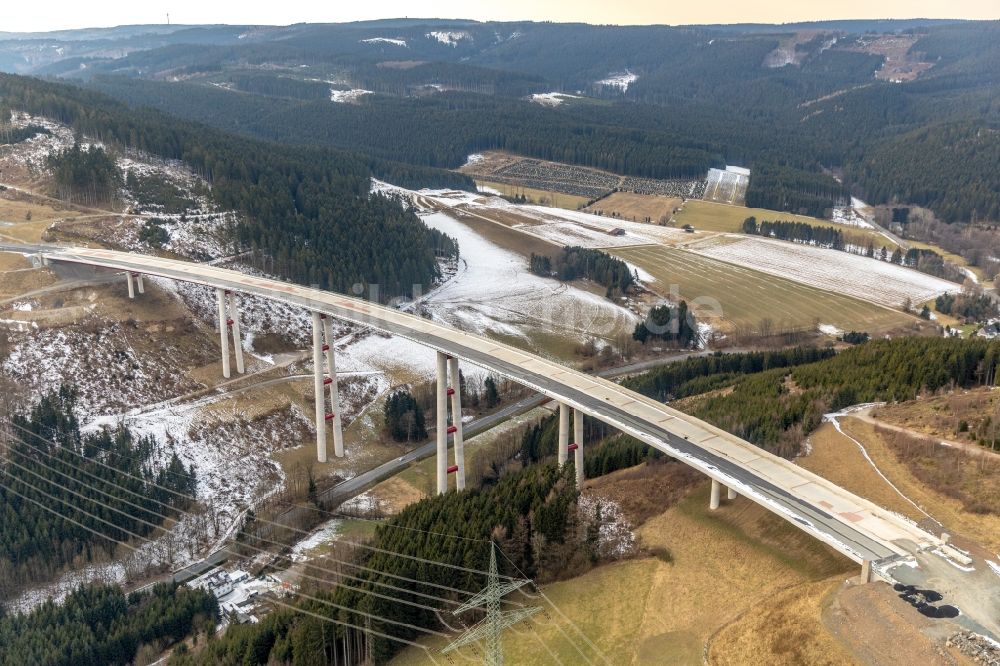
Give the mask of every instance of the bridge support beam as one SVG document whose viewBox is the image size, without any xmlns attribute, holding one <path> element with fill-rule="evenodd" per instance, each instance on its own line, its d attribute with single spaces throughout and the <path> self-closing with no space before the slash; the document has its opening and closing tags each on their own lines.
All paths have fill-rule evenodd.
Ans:
<svg viewBox="0 0 1000 666">
<path fill-rule="evenodd" d="M 137 290 L 139 294 L 145 294 L 144 287 L 144 281 L 142 273 L 137 273 L 134 275 L 136 282 Z"/>
<path fill-rule="evenodd" d="M 447 363 L 447 356 L 441 352 L 437 352 L 436 363 L 436 464 L 437 494 L 444 494 L 447 490 Z"/>
<path fill-rule="evenodd" d="M 731 487 L 727 487 L 727 500 L 732 501 L 736 499 L 738 495 L 735 489 Z"/>
<path fill-rule="evenodd" d="M 223 372 L 224 378 L 229 379 L 231 375 L 229 345 L 229 328 L 227 322 L 227 309 L 226 305 L 227 298 L 224 289 L 217 288 L 218 313 Z"/>
<path fill-rule="evenodd" d="M 461 395 L 460 373 L 458 359 L 454 357 L 449 357 L 448 362 L 450 384 L 452 425 L 454 429 L 453 440 L 456 470 L 456 489 L 465 490 L 465 469 Z"/>
<path fill-rule="evenodd" d="M 134 284 L 132 278 L 132 274 L 130 271 L 126 271 L 125 274 L 128 292 L 129 299 L 135 299 L 135 289 Z"/>
<path fill-rule="evenodd" d="M 339 400 L 339 391 L 336 370 L 334 342 L 332 331 L 332 323 L 329 317 L 320 316 L 323 324 L 324 346 L 329 377 L 330 403 L 333 416 L 332 420 L 335 455 L 339 457 L 345 456 L 342 428 L 341 410 Z"/>
<path fill-rule="evenodd" d="M 313 344 L 314 385 L 315 423 L 317 443 L 317 460 L 321 463 L 327 463 L 326 416 L 324 386 L 322 327 L 321 314 L 313 311 L 312 316 Z"/>
<path fill-rule="evenodd" d="M 558 453 L 558 462 L 560 467 L 566 463 L 568 458 L 569 433 L 570 421 L 570 408 L 565 404 L 560 402 L 559 409 Z"/>
<path fill-rule="evenodd" d="M 239 374 L 245 374 L 244 353 L 243 355 L 240 321 L 239 303 L 237 295 L 232 292 L 228 292 L 228 315 L 227 322 L 232 321 L 231 327 L 236 361 L 236 369 Z M 139 278 L 141 286 L 141 275 Z"/>
<path fill-rule="evenodd" d="M 715 510 L 719 508 L 720 504 L 720 497 L 722 484 L 714 479 L 712 479 L 711 484 L 710 507 L 711 510 Z"/>
<path fill-rule="evenodd" d="M 575 472 L 576 484 L 578 489 L 582 489 L 584 478 L 584 414 L 578 409 L 573 410 L 574 439 L 573 446 L 575 447 L 574 452 Z"/>
</svg>

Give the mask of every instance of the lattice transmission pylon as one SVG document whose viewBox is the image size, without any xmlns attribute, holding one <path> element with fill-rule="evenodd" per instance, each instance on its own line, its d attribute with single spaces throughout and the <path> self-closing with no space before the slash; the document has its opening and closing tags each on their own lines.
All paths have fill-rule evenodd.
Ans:
<svg viewBox="0 0 1000 666">
<path fill-rule="evenodd" d="M 501 611 L 500 606 L 501 600 L 508 594 L 531 582 L 526 579 L 516 579 L 501 584 L 498 572 L 496 556 L 496 545 L 491 542 L 489 570 L 487 587 L 453 612 L 457 615 L 471 609 L 485 606 L 486 612 L 485 618 L 443 649 L 441 653 L 447 653 L 467 645 L 485 640 L 486 647 L 484 661 L 485 666 L 502 666 L 504 660 L 501 639 L 504 630 L 534 615 L 543 609 L 536 607 L 530 607 L 509 611 Z"/>
</svg>

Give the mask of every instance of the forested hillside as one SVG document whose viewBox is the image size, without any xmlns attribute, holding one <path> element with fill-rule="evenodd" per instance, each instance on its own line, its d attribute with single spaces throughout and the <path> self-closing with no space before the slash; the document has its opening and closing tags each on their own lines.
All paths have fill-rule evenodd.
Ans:
<svg viewBox="0 0 1000 666">
<path fill-rule="evenodd" d="M 276 275 L 345 293 L 355 282 L 380 284 L 379 292 L 385 299 L 412 293 L 413 284 L 431 285 L 438 277 L 438 259 L 458 252 L 453 240 L 428 228 L 398 201 L 369 194 L 371 173 L 397 182 L 469 187 L 470 180 L 458 174 L 429 170 L 327 150 L 282 146 L 233 136 L 149 110 L 132 110 L 106 97 L 74 87 L 0 74 L 0 115 L 15 109 L 65 122 L 81 134 L 101 140 L 104 144 L 141 150 L 165 158 L 182 160 L 212 184 L 212 196 L 220 207 L 242 213 L 232 245 L 267 255 Z"/>
<path fill-rule="evenodd" d="M 28 415 L 14 417 L 0 470 L 0 600 L 9 597 L 27 583 L 48 580 L 67 567 L 105 561 L 125 551 L 118 541 L 128 543 L 157 531 L 164 520 L 187 508 L 187 501 L 178 497 L 194 494 L 196 486 L 195 470 L 186 468 L 174 454 L 166 467 L 155 471 L 150 466 L 157 445 L 151 438 L 137 438 L 126 428 L 82 434 L 75 406 L 75 392 L 66 386 L 41 398 Z"/>
<path fill-rule="evenodd" d="M 97 584 L 77 589 L 58 605 L 50 600 L 29 613 L 0 617 L 0 666 L 44 665 L 49 666 L 122 666 L 133 663 L 141 646 L 148 645 L 149 650 L 144 659 L 157 656 L 163 647 L 184 639 L 194 630 L 213 630 L 219 614 L 216 599 L 208 592 L 165 583 L 154 586 L 150 591 L 126 595 L 120 588 Z"/>
<path fill-rule="evenodd" d="M 437 496 L 412 505 L 377 528 L 371 547 L 357 558 L 368 569 L 358 572 L 361 582 L 314 593 L 319 599 L 337 604 L 343 611 L 314 600 L 303 600 L 295 604 L 305 615 L 282 609 L 271 613 L 257 625 L 234 626 L 199 653 L 171 659 L 176 666 L 241 663 L 250 666 L 274 663 L 312 663 L 319 656 L 343 653 L 347 629 L 322 619 L 334 612 L 340 621 L 357 626 L 369 625 L 371 630 L 408 640 L 421 636 L 413 627 L 440 628 L 438 615 L 427 608 L 427 595 L 449 599 L 451 603 L 463 596 L 454 591 L 475 592 L 484 587 L 485 577 L 475 572 L 487 569 L 490 538 L 496 538 L 506 556 L 500 559 L 501 574 L 552 580 L 570 567 L 587 566 L 593 555 L 586 541 L 581 545 L 576 491 L 570 467 L 560 472 L 554 464 L 533 466 L 502 478 L 495 487 Z M 371 653 L 376 663 L 384 663 L 402 644 L 372 635 Z M 365 591 L 379 592 L 379 584 L 390 580 L 396 588 L 391 595 L 411 604 L 390 601 Z M 366 619 L 366 613 L 410 626 Z"/>
<path fill-rule="evenodd" d="M 1000 64 L 1000 27 L 990 22 L 905 22 L 816 24 L 810 37 L 796 42 L 792 64 L 768 64 L 777 47 L 795 36 L 793 27 L 631 27 L 511 23 L 428 22 L 420 20 L 332 26 L 298 26 L 273 33 L 259 31 L 251 42 L 233 43 L 229 34 L 218 35 L 219 46 L 164 46 L 72 71 L 98 89 L 137 105 L 148 105 L 232 131 L 299 145 L 320 144 L 413 164 L 454 168 L 471 152 L 498 149 L 640 176 L 689 178 L 723 162 L 752 168 L 747 205 L 820 215 L 851 193 L 874 203 L 911 203 L 930 207 L 947 222 L 997 220 L 1000 173 L 989 167 L 996 163 L 1000 109 L 993 89 Z M 906 57 L 929 64 L 915 80 L 895 82 L 875 77 L 885 58 L 868 48 L 862 25 L 879 25 L 889 35 L 901 30 L 912 45 Z M 376 92 L 350 104 L 334 104 L 325 96 L 323 80 L 330 89 L 354 87 Z M 575 95 L 548 109 L 525 99 L 527 95 L 555 90 Z M 268 73 L 246 64 L 268 62 Z M 180 70 L 182 81 L 162 80 Z M 455 35 L 448 44 L 434 34 Z"/>
</svg>

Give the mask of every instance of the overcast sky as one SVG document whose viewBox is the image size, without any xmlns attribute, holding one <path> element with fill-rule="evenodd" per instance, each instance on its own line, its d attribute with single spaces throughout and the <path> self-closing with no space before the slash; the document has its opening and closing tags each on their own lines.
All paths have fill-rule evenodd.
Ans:
<svg viewBox="0 0 1000 666">
<path fill-rule="evenodd" d="M 133 24 L 165 23 L 168 11 L 172 23 L 200 24 L 208 23 L 284 25 L 301 22 L 336 22 L 404 16 L 477 19 L 482 20 L 541 20 L 628 24 L 672 24 L 757 22 L 776 23 L 809 20 L 859 18 L 907 18 L 918 17 L 1000 19 L 1000 0 L 839 0 L 833 3 L 814 0 L 630 0 L 615 2 L 604 0 L 507 0 L 487 3 L 452 0 L 382 0 L 375 2 L 357 2 L 309 0 L 289 3 L 224 0 L 156 0 L 141 2 L 134 0 L 99 0 L 92 2 L 77 0 L 52 0 L 37 3 L 6 1 L 0 16 L 0 31 L 34 31 Z"/>
</svg>

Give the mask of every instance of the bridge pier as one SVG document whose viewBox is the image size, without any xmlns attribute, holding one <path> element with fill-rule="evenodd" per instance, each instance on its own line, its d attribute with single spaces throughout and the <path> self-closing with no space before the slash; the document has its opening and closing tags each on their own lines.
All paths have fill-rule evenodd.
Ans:
<svg viewBox="0 0 1000 666">
<path fill-rule="evenodd" d="M 865 584 L 873 582 L 874 578 L 873 579 L 872 561 L 869 559 L 864 559 L 862 562 L 861 579 L 861 583 Z"/>
<path fill-rule="evenodd" d="M 334 341 L 332 330 L 332 322 L 327 316 L 321 315 L 324 339 L 323 348 L 325 352 L 329 377 L 323 381 L 328 383 L 330 391 L 330 403 L 333 416 L 332 420 L 335 456 L 340 457 L 345 456 L 342 428 L 341 410 L 339 400 L 339 386 L 336 371 Z"/>
<path fill-rule="evenodd" d="M 560 467 L 566 463 L 568 458 L 570 411 L 568 406 L 563 403 L 559 403 L 559 420 L 558 443 L 558 462 Z"/>
<path fill-rule="evenodd" d="M 144 284 L 143 275 L 140 273 L 135 273 L 134 275 L 136 282 L 137 290 L 139 294 L 145 294 L 144 288 Z"/>
<path fill-rule="evenodd" d="M 229 379 L 231 375 L 229 344 L 229 328 L 227 322 L 227 297 L 224 289 L 218 287 L 216 290 L 218 306 L 218 313 L 223 372 L 224 378 Z M 131 290 L 131 278 L 130 280 L 130 292 Z"/>
<path fill-rule="evenodd" d="M 127 286 L 129 299 L 135 299 L 135 289 L 132 278 L 132 273 L 126 270 L 125 275 Z"/>
<path fill-rule="evenodd" d="M 313 311 L 312 316 L 314 384 L 315 423 L 317 443 L 317 460 L 321 463 L 327 462 L 327 430 L 326 426 L 327 416 L 325 401 L 323 355 L 323 340 L 322 322 L 320 313 Z"/>
<path fill-rule="evenodd" d="M 447 490 L 447 355 L 439 351 L 436 357 L 436 464 L 437 494 L 444 494 Z"/>
<path fill-rule="evenodd" d="M 735 489 L 731 487 L 727 487 L 727 500 L 732 501 L 736 499 L 738 495 Z"/>
<path fill-rule="evenodd" d="M 231 326 L 236 362 L 236 367 L 238 374 L 245 374 L 245 368 L 240 325 L 239 303 L 237 295 L 232 292 L 228 292 L 228 315 L 227 324 L 232 321 Z M 139 276 L 140 292 L 141 294 L 141 276 Z"/>
<path fill-rule="evenodd" d="M 455 460 L 456 486 L 458 490 L 465 490 L 465 469 L 461 395 L 460 373 L 458 359 L 454 357 L 449 357 L 448 362 L 450 381 L 451 407 L 453 434 L 453 440 Z"/>
<path fill-rule="evenodd" d="M 715 510 L 719 508 L 720 504 L 720 497 L 722 484 L 713 478 L 711 484 L 710 507 L 711 510 Z"/>
<path fill-rule="evenodd" d="M 573 409 L 574 441 L 572 445 L 574 449 L 575 476 L 577 489 L 582 489 L 584 478 L 584 452 L 583 448 L 584 436 L 584 414 L 578 409 Z"/>
</svg>

